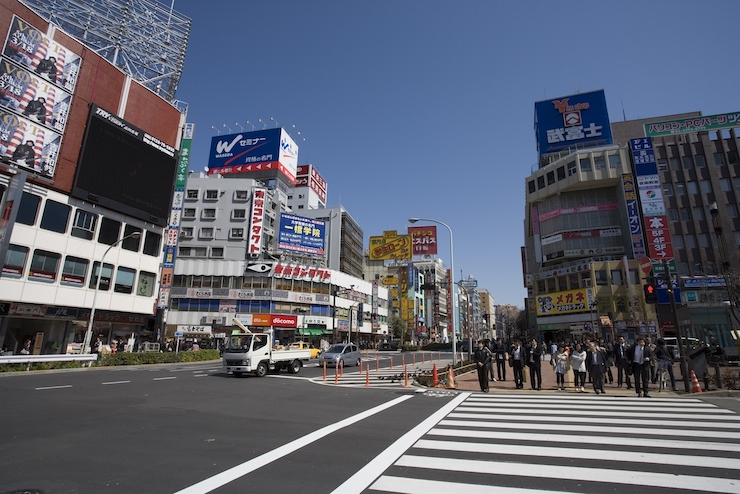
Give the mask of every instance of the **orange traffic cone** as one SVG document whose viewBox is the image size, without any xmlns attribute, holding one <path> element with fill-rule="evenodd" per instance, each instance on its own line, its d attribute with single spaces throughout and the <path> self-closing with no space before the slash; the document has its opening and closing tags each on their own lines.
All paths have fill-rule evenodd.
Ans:
<svg viewBox="0 0 740 494">
<path fill-rule="evenodd" d="M 448 376 L 447 380 L 446 389 L 456 389 L 456 385 L 454 379 L 454 373 L 451 367 L 450 367 L 448 372 Z"/>
<path fill-rule="evenodd" d="M 439 383 L 438 372 L 436 366 L 436 364 L 433 365 L 432 376 L 432 384 L 431 382 L 432 387 L 439 387 Z"/>
<path fill-rule="evenodd" d="M 690 371 L 692 388 L 692 393 L 701 393 L 702 391 L 696 375 L 693 369 Z"/>
</svg>

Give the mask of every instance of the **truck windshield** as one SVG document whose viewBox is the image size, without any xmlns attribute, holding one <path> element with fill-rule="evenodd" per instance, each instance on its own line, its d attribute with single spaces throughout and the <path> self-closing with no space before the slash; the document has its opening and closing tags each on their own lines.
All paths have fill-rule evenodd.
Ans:
<svg viewBox="0 0 740 494">
<path fill-rule="evenodd" d="M 225 348 L 226 351 L 249 351 L 252 339 L 252 335 L 234 335 L 229 337 L 226 343 Z"/>
</svg>

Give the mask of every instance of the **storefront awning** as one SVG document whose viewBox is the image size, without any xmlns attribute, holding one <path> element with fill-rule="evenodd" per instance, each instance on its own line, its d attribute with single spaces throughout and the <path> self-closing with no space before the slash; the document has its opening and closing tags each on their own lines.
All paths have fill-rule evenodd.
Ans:
<svg viewBox="0 0 740 494">
<path fill-rule="evenodd" d="M 322 329 L 302 328 L 297 331 L 299 335 L 316 336 L 321 336 L 325 334 L 331 334 L 331 331 L 327 331 Z"/>
</svg>

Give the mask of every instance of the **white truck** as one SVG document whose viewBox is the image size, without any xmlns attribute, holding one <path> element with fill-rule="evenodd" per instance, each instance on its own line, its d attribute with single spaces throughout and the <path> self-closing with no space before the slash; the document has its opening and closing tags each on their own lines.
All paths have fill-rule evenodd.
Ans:
<svg viewBox="0 0 740 494">
<path fill-rule="evenodd" d="M 224 369 L 239 378 L 245 373 L 252 373 L 259 378 L 266 375 L 268 371 L 278 371 L 285 369 L 292 374 L 298 373 L 303 365 L 310 357 L 310 349 L 293 350 L 289 349 L 274 349 L 272 342 L 272 333 L 252 333 L 237 320 L 233 321 L 242 329 L 242 333 L 232 335 L 227 339 L 222 356 Z"/>
</svg>

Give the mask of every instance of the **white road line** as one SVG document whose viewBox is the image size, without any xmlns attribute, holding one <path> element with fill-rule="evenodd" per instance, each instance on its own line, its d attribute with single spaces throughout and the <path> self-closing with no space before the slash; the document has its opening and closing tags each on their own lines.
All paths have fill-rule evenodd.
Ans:
<svg viewBox="0 0 740 494">
<path fill-rule="evenodd" d="M 716 468 L 734 470 L 740 470 L 740 460 L 708 456 L 677 455 L 664 453 L 653 453 L 641 451 L 608 451 L 582 448 L 574 449 L 540 446 L 529 446 L 510 444 L 501 445 L 470 442 L 430 440 L 420 439 L 413 448 L 433 450 L 477 453 L 504 454 L 513 456 L 534 456 L 583 460 L 599 459 L 607 461 L 638 463 L 677 465 L 688 467 Z"/>
<path fill-rule="evenodd" d="M 388 468 L 408 449 L 437 423 L 468 397 L 471 393 L 462 393 L 456 397 L 405 434 L 376 457 L 369 463 L 333 491 L 332 494 L 359 494 L 364 490 Z"/>
<path fill-rule="evenodd" d="M 692 412 L 694 415 L 667 413 L 650 413 L 646 415 L 648 412 L 639 411 L 637 412 L 620 412 L 618 416 L 626 418 L 646 418 L 644 417 L 667 419 L 685 419 L 691 417 L 701 416 L 704 419 L 710 419 L 726 421 L 736 421 L 740 426 L 740 415 L 732 415 L 712 414 L 705 412 Z M 508 413 L 515 414 L 541 415 L 543 410 L 527 407 L 529 406 L 490 409 L 490 408 L 466 406 L 462 406 L 457 409 L 461 412 L 480 412 L 486 414 Z M 614 411 L 608 411 L 592 410 L 588 408 L 559 409 L 551 407 L 547 409 L 547 415 L 568 416 L 579 416 L 583 420 L 583 416 L 599 416 L 614 417 Z"/>
<path fill-rule="evenodd" d="M 621 470 L 598 468 L 571 467 L 562 465 L 530 464 L 506 462 L 499 462 L 404 455 L 396 462 L 395 466 L 462 472 L 551 479 L 563 479 L 573 481 L 594 482 L 668 488 L 730 494 L 737 494 L 739 481 L 735 479 L 730 479 Z"/>
<path fill-rule="evenodd" d="M 285 379 L 307 380 L 309 380 L 312 378 L 306 377 L 297 376 L 279 375 L 270 375 L 266 377 Z"/>
<path fill-rule="evenodd" d="M 55 389 L 70 388 L 73 386 L 71 385 L 61 385 L 57 386 L 39 387 L 35 388 L 35 390 L 46 390 Z"/>
<path fill-rule="evenodd" d="M 132 381 L 126 380 L 122 381 L 120 381 L 106 382 L 100 383 L 103 385 L 109 385 L 120 384 L 129 383 Z"/>
<path fill-rule="evenodd" d="M 679 420 L 675 421 L 628 418 L 622 414 L 612 414 L 608 417 L 586 417 L 585 412 L 575 416 L 552 416 L 539 413 L 535 418 L 541 422 L 564 423 L 570 422 L 584 424 L 587 422 L 590 424 L 599 423 L 606 423 L 610 424 L 623 423 L 626 425 L 643 425 L 657 427 L 716 428 L 729 429 L 740 429 L 740 423 L 727 423 L 720 421 L 708 423 L 696 421 L 697 417 L 693 415 L 687 415 L 682 417 L 683 421 Z M 499 414 L 491 413 L 490 420 L 500 421 L 505 420 L 519 421 L 532 420 L 533 417 L 517 414 Z M 485 417 L 478 413 L 461 413 L 453 412 L 449 416 L 453 418 L 460 418 L 475 419 L 482 421 Z M 646 415 L 638 414 L 641 418 Z"/>
<path fill-rule="evenodd" d="M 512 393 L 497 393 L 486 395 L 480 394 L 475 396 L 476 399 L 487 400 L 506 399 L 516 398 L 519 402 L 559 400 L 565 398 L 576 400 L 595 400 L 597 395 L 589 393 L 582 394 L 572 393 L 560 394 L 552 393 L 540 394 L 524 393 L 520 394 Z M 609 400 L 619 401 L 620 404 L 628 401 L 647 402 L 673 402 L 685 404 L 686 403 L 703 403 L 695 398 L 663 397 L 651 394 L 649 398 L 638 398 L 632 389 L 628 391 L 618 390 L 618 391 L 607 388 L 613 391 L 613 394 L 600 395 L 598 399 L 602 401 Z M 629 396 L 624 395 L 628 392 Z"/>
<path fill-rule="evenodd" d="M 209 377 L 209 375 L 207 374 L 194 374 L 193 377 Z"/>
<path fill-rule="evenodd" d="M 458 494 L 462 493 L 469 494 L 581 494 L 581 493 L 545 490 L 471 484 L 407 478 L 383 475 L 369 488 L 373 490 L 405 494 Z"/>
<path fill-rule="evenodd" d="M 264 454 L 252 459 L 214 476 L 177 492 L 174 494 L 204 494 L 212 491 L 249 473 L 283 457 L 334 432 L 349 426 L 403 402 L 413 397 L 413 395 L 406 395 L 395 399 L 320 429 Z"/>
<path fill-rule="evenodd" d="M 658 403 L 653 405 L 637 405 L 629 404 L 632 410 L 637 410 L 641 412 L 663 411 L 675 413 L 706 413 L 731 414 L 737 416 L 735 412 L 726 409 L 698 407 L 690 407 L 674 406 L 670 404 L 662 404 Z M 622 403 L 604 404 L 598 404 L 591 402 L 587 402 L 559 401 L 555 403 L 550 402 L 546 403 L 526 403 L 526 407 L 530 409 L 550 409 L 555 405 L 572 405 L 577 406 L 579 410 L 624 410 L 626 404 Z M 499 409 L 502 407 L 519 407 L 523 406 L 521 402 L 507 401 L 505 402 L 467 402 L 465 406 L 470 406 Z"/>
<path fill-rule="evenodd" d="M 177 379 L 175 378 L 177 377 L 173 376 L 171 377 L 165 377 L 153 378 L 154 381 L 167 380 Z"/>
<path fill-rule="evenodd" d="M 583 420 L 567 420 L 574 425 L 558 423 L 557 427 L 558 431 L 569 431 L 580 433 L 587 431 L 593 433 L 637 435 L 655 436 L 657 434 L 664 436 L 695 437 L 699 435 L 704 439 L 712 438 L 717 439 L 735 439 L 740 441 L 740 433 L 721 431 L 703 431 L 697 432 L 694 428 L 700 423 L 681 423 L 676 427 L 684 427 L 680 429 L 669 429 L 663 425 L 645 421 L 649 428 L 642 428 L 634 427 L 635 421 L 624 422 L 622 426 L 603 426 L 593 425 L 593 421 L 589 421 L 588 425 L 584 424 Z M 550 424 L 540 423 L 475 421 L 453 420 L 445 419 L 438 424 L 442 426 L 525 430 L 534 430 L 541 431 Z M 603 420 L 602 423 L 614 423 L 616 420 Z"/>
<path fill-rule="evenodd" d="M 510 441 L 532 441 L 541 444 L 550 442 L 563 443 L 608 445 L 638 447 L 650 447 L 676 449 L 689 451 L 693 449 L 712 451 L 719 451 L 740 452 L 740 444 L 718 442 L 673 440 L 605 435 L 598 436 L 592 435 L 577 436 L 572 434 L 544 433 L 507 432 L 495 431 L 482 431 L 478 429 L 463 430 L 459 429 L 444 429 L 436 428 L 429 431 L 428 435 L 459 438 L 469 438 L 488 439 L 501 442 Z M 588 427 L 586 432 L 593 434 L 592 428 Z M 664 434 L 662 429 L 657 432 L 658 436 Z"/>
<path fill-rule="evenodd" d="M 656 397 L 647 398 L 627 397 L 614 395 L 597 397 L 594 395 L 582 395 L 574 394 L 572 395 L 556 395 L 558 398 L 546 398 L 538 401 L 544 404 L 577 404 L 612 405 L 610 404 L 637 406 L 641 408 L 648 406 L 675 404 L 683 407 L 700 408 L 718 408 L 717 405 L 690 399 L 660 399 Z M 478 395 L 471 396 L 467 403 L 514 403 L 519 405 L 530 402 L 535 401 L 534 399 L 523 400 L 509 395 Z"/>
</svg>

